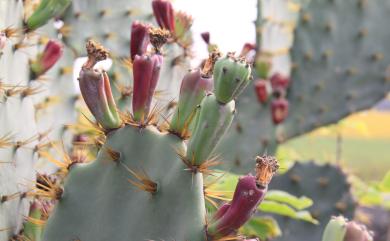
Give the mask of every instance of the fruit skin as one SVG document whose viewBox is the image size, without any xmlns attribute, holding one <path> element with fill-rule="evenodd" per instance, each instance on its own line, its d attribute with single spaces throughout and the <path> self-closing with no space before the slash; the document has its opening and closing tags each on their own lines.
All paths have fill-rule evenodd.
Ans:
<svg viewBox="0 0 390 241">
<path fill-rule="evenodd" d="M 214 150 L 226 131 L 230 126 L 234 116 L 235 110 L 235 102 L 233 101 L 226 104 L 222 104 L 219 102 L 214 94 L 208 94 L 202 101 L 198 110 L 197 116 L 195 120 L 193 132 L 188 144 L 186 159 L 189 163 L 193 163 L 195 165 L 200 165 L 211 158 Z"/>
<path fill-rule="evenodd" d="M 275 91 L 281 91 L 285 92 L 289 86 L 290 82 L 290 78 L 281 74 L 282 73 L 276 73 L 272 75 L 270 79 L 271 86 L 274 92 Z"/>
<path fill-rule="evenodd" d="M 259 79 L 255 81 L 254 86 L 255 87 L 254 89 L 256 93 L 257 99 L 259 102 L 264 104 L 265 103 L 268 101 L 269 94 L 268 93 L 268 85 L 267 81 L 266 81 L 262 79 Z"/>
<path fill-rule="evenodd" d="M 26 23 L 27 31 L 32 31 L 44 25 L 50 20 L 54 17 L 61 15 L 67 8 L 70 4 L 72 0 L 42 0 L 35 11 L 33 13 L 27 20 Z"/>
<path fill-rule="evenodd" d="M 256 178 L 251 175 L 247 175 L 240 178 L 237 185 L 233 198 L 230 204 L 226 204 L 221 207 L 214 218 L 216 220 L 214 224 L 209 228 L 209 235 L 213 236 L 214 238 L 227 236 L 227 235 L 231 234 L 248 221 L 255 211 L 260 202 L 264 199 L 265 194 L 267 191 L 267 187 L 263 187 L 256 185 Z"/>
<path fill-rule="evenodd" d="M 372 234 L 367 229 L 364 225 L 356 223 L 355 221 L 349 221 L 341 216 L 337 216 L 339 217 L 334 217 L 330 220 L 325 229 L 323 234 L 322 241 L 372 241 L 373 239 Z"/>
<path fill-rule="evenodd" d="M 116 105 L 112 95 L 111 90 L 109 78 L 106 72 L 101 72 L 96 70 L 83 68 L 80 73 L 79 83 L 81 92 L 84 99 L 87 105 L 98 122 L 106 129 L 114 129 L 119 127 L 122 123 L 116 108 Z"/>
<path fill-rule="evenodd" d="M 171 121 L 169 130 L 180 135 L 185 136 L 189 134 L 190 124 L 196 113 L 196 108 L 201 102 L 208 92 L 212 91 L 213 85 L 213 79 L 210 77 L 203 77 L 200 69 L 196 69 L 194 70 L 190 70 L 184 77 L 180 89 L 180 94 L 177 108 Z"/>
<path fill-rule="evenodd" d="M 272 119 L 274 124 L 277 125 L 281 123 L 287 118 L 289 110 L 289 105 L 288 101 L 284 98 L 282 97 L 278 97 L 280 98 L 273 99 L 271 103 L 271 111 Z"/>
<path fill-rule="evenodd" d="M 224 58 L 222 58 L 217 61 L 214 68 L 214 86 L 215 94 L 219 102 L 223 103 L 227 103 L 236 98 L 245 88 L 251 80 L 251 69 L 248 63 L 243 59 L 237 59 L 233 54 L 229 54 Z"/>
<path fill-rule="evenodd" d="M 133 62 L 136 55 L 141 55 L 145 54 L 149 43 L 149 29 L 150 29 L 149 25 L 141 23 L 138 21 L 134 21 L 131 26 L 130 49 L 130 53 L 131 59 Z"/>
<path fill-rule="evenodd" d="M 322 241 L 344 241 L 344 239 L 346 232 L 346 222 L 344 218 L 340 216 L 341 217 L 336 217 L 331 219 L 325 228 L 323 236 Z"/>
<path fill-rule="evenodd" d="M 152 5 L 153 11 L 157 22 L 160 27 L 168 30 L 172 33 L 176 32 L 175 31 L 175 20 L 174 11 L 171 2 L 167 0 L 153 0 Z"/>
<path fill-rule="evenodd" d="M 158 54 L 152 54 L 151 56 L 145 55 L 140 56 L 136 55 L 134 60 L 133 67 L 133 77 L 134 81 L 133 92 L 133 99 L 132 104 L 133 108 L 134 118 L 136 121 L 143 122 L 148 118 L 153 95 L 157 84 L 163 59 L 162 55 Z"/>
<path fill-rule="evenodd" d="M 63 54 L 63 44 L 58 41 L 54 40 L 49 40 L 49 41 L 46 45 L 44 50 L 42 53 L 38 54 L 37 59 L 32 62 L 30 66 L 31 72 L 30 78 L 35 79 L 40 76 L 44 74 L 55 65 L 62 56 Z"/>
</svg>

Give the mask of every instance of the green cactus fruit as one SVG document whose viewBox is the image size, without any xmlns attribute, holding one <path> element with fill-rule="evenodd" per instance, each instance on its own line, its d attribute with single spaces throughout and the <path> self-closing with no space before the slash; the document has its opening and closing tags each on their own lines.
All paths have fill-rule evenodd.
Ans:
<svg viewBox="0 0 390 241">
<path fill-rule="evenodd" d="M 341 216 L 337 217 L 335 217 L 330 220 L 325 229 L 323 234 L 322 241 L 344 241 L 345 233 L 346 235 L 347 227 L 346 229 L 347 224 L 346 219 Z"/>
<path fill-rule="evenodd" d="M 220 55 L 218 51 L 211 53 L 207 62 L 202 70 L 199 69 L 191 70 L 183 78 L 180 90 L 180 94 L 177 108 L 171 121 L 170 127 L 170 131 L 179 135 L 183 137 L 189 137 L 191 124 L 196 112 L 196 108 L 200 103 L 205 95 L 212 90 L 213 84 L 212 72 L 214 64 Z"/>
<path fill-rule="evenodd" d="M 249 83 L 251 79 L 251 68 L 247 62 L 243 59 L 238 59 L 231 53 L 226 56 L 226 57 L 219 60 L 215 63 L 214 72 L 214 91 L 218 101 L 225 104 L 236 98 L 244 89 Z"/>
<path fill-rule="evenodd" d="M 61 15 L 67 8 L 70 4 L 72 0 L 42 0 L 35 11 L 33 13 L 26 21 L 26 25 L 27 31 L 32 31 L 44 25 L 50 20 L 54 17 Z"/>
<path fill-rule="evenodd" d="M 214 94 L 208 94 L 202 101 L 198 110 L 197 116 L 193 132 L 188 144 L 186 159 L 190 164 L 199 166 L 210 158 L 216 146 L 230 126 L 235 113 L 235 102 L 233 101 L 226 104 L 222 104 L 219 102 Z"/>
</svg>

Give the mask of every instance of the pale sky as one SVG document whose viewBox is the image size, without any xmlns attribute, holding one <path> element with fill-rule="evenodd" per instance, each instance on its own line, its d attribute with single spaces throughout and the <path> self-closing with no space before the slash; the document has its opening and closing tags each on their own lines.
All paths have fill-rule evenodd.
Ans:
<svg viewBox="0 0 390 241">
<path fill-rule="evenodd" d="M 174 0 L 174 6 L 175 10 L 181 10 L 186 12 L 193 16 L 194 22 L 192 29 L 195 43 L 194 48 L 197 54 L 197 58 L 204 58 L 207 54 L 206 46 L 200 36 L 201 32 L 210 31 L 210 42 L 217 44 L 222 52 L 233 51 L 239 52 L 245 42 L 255 42 L 255 30 L 253 22 L 256 18 L 257 11 L 256 8 L 256 0 Z"/>
</svg>

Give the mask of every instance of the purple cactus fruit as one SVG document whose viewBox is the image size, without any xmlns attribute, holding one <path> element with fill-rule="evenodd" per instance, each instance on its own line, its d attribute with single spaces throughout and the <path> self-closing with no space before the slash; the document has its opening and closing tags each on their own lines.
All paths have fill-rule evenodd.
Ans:
<svg viewBox="0 0 390 241">
<path fill-rule="evenodd" d="M 50 40 L 46 45 L 44 51 L 38 55 L 37 59 L 31 64 L 31 71 L 33 72 L 33 76 L 34 78 L 43 74 L 47 72 L 59 59 L 62 56 L 63 52 L 63 47 L 62 43 L 59 42 L 54 40 Z"/>
<path fill-rule="evenodd" d="M 131 29 L 131 33 L 130 52 L 131 60 L 134 61 L 135 55 L 142 55 L 146 53 L 149 42 L 149 32 L 150 26 L 146 24 L 141 23 L 137 21 L 136 21 L 132 23 Z"/>
<path fill-rule="evenodd" d="M 172 33 L 176 32 L 175 31 L 175 19 L 173 7 L 171 2 L 167 0 L 153 0 L 152 5 L 153 11 L 157 22 L 160 27 L 170 31 Z"/>
<path fill-rule="evenodd" d="M 353 221 L 349 222 L 348 222 L 346 226 L 346 234 L 344 238 L 344 241 L 372 241 L 373 239 L 371 234 L 364 225 L 359 224 Z"/>
<path fill-rule="evenodd" d="M 148 116 L 153 95 L 156 87 L 159 76 L 160 70 L 163 60 L 162 55 L 158 54 L 152 54 L 151 56 L 147 55 L 141 55 L 143 56 L 136 55 L 133 64 L 133 80 L 134 78 L 132 104 L 134 121 L 135 120 L 139 122 L 144 123 Z"/>
<path fill-rule="evenodd" d="M 121 122 L 111 90 L 109 78 L 106 72 L 97 71 L 93 69 L 94 65 L 99 61 L 106 59 L 109 53 L 99 44 L 91 40 L 87 44 L 88 60 L 83 66 L 79 76 L 79 84 L 82 95 L 89 109 L 99 123 L 106 129 L 114 129 L 121 126 Z"/>
<path fill-rule="evenodd" d="M 271 180 L 278 167 L 277 161 L 275 158 L 266 156 L 256 158 L 256 177 L 249 174 L 240 178 L 237 184 L 231 203 L 220 207 L 214 217 L 214 223 L 212 223 L 208 230 L 208 234 L 214 238 L 218 238 L 230 235 L 246 223 L 255 212 L 257 207 L 264 198 L 268 188 L 268 184 Z"/>
</svg>

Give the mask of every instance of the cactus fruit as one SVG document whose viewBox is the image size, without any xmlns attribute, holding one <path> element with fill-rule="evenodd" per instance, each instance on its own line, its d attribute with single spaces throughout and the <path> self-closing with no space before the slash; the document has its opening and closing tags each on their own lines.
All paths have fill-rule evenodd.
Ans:
<svg viewBox="0 0 390 241">
<path fill-rule="evenodd" d="M 267 81 L 262 79 L 258 79 L 257 81 L 256 79 L 254 86 L 255 84 L 255 90 L 258 101 L 263 104 L 267 102 L 269 96 L 268 85 Z"/>
<path fill-rule="evenodd" d="M 25 23 L 26 27 L 26 31 L 29 32 L 35 30 L 40 27 L 46 24 L 49 20 L 62 14 L 67 8 L 71 2 L 71 0 L 41 0 L 37 8 L 33 13 L 26 21 Z"/>
<path fill-rule="evenodd" d="M 131 39 L 130 52 L 131 60 L 134 61 L 135 56 L 138 55 L 142 55 L 146 53 L 147 47 L 149 43 L 149 26 L 146 24 L 141 23 L 137 21 L 132 22 L 131 31 L 131 36 L 130 41 Z"/>
<path fill-rule="evenodd" d="M 192 82 L 201 81 L 205 78 L 210 78 L 219 84 L 214 86 L 214 91 L 221 89 L 226 103 L 219 101 L 217 95 L 205 91 L 210 89 L 208 81 L 206 88 L 194 94 L 204 98 L 197 107 L 200 97 L 194 98 L 188 112 L 196 112 L 195 117 L 187 121 L 195 124 L 187 144 L 183 141 L 182 137 L 158 124 L 157 120 L 159 112 L 155 110 L 143 111 L 144 121 L 137 119 L 135 113 L 139 109 L 134 109 L 133 114 L 123 113 L 117 110 L 124 124 L 113 129 L 106 127 L 104 122 L 93 109 L 99 106 L 98 102 L 88 105 L 106 135 L 106 142 L 101 148 L 95 162 L 84 164 L 72 164 L 71 168 L 65 167 L 69 170 L 64 185 L 63 192 L 45 226 L 43 240 L 67 240 L 77 238 L 81 240 L 126 240 L 130 238 L 134 240 L 160 239 L 167 240 L 208 240 L 207 236 L 220 238 L 235 237 L 238 228 L 247 221 L 263 198 L 272 177 L 277 168 L 276 159 L 269 157 L 257 158 L 256 176 L 247 175 L 241 178 L 236 190 L 236 194 L 229 208 L 219 219 L 206 222 L 206 216 L 203 181 L 203 174 L 211 174 L 209 168 L 217 163 L 212 152 L 228 127 L 235 111 L 234 99 L 248 81 L 251 67 L 243 60 L 233 61 L 232 53 L 225 58 L 218 60 L 219 55 L 211 54 L 208 65 L 199 74 L 191 72 L 184 78 L 183 86 L 197 84 Z M 159 36 L 151 36 L 151 42 L 154 48 L 150 53 L 135 57 L 133 68 L 134 76 L 138 68 L 146 79 L 148 71 L 154 72 L 153 65 L 148 66 L 154 55 L 162 61 L 160 40 L 157 44 L 152 39 Z M 82 77 L 85 71 L 91 71 L 95 62 L 102 59 L 90 55 L 80 74 L 80 85 L 83 90 L 81 81 L 96 81 Z M 231 89 L 226 88 L 214 74 L 226 68 L 229 74 L 224 81 Z M 146 92 L 147 98 L 153 96 L 154 88 L 134 88 L 134 92 Z M 92 91 L 83 95 L 86 100 L 94 94 L 99 95 Z M 231 84 L 236 77 L 240 77 L 239 83 Z M 137 62 L 141 57 L 145 60 L 138 67 Z M 177 128 L 179 133 L 183 132 L 185 125 Z M 189 89 L 182 89 L 182 97 Z M 161 36 L 165 31 L 156 30 Z M 92 47 L 89 41 L 87 48 Z M 80 200 L 90 200 L 81 203 Z"/>
<path fill-rule="evenodd" d="M 32 75 L 30 78 L 32 79 L 36 79 L 36 77 L 45 74 L 48 70 L 52 68 L 53 66 L 59 59 L 62 55 L 63 49 L 63 45 L 59 42 L 54 40 L 50 40 L 46 45 L 44 51 L 38 55 L 37 59 L 32 62 L 30 66 Z"/>
<path fill-rule="evenodd" d="M 117 128 L 122 124 L 112 95 L 109 78 L 106 72 L 101 72 L 93 70 L 93 68 L 97 62 L 106 59 L 108 55 L 106 50 L 103 47 L 91 40 L 87 43 L 88 61 L 82 68 L 79 79 L 80 83 L 80 89 L 86 103 L 98 122 L 106 129 L 113 129 Z"/>
<path fill-rule="evenodd" d="M 165 29 L 173 33 L 175 32 L 175 19 L 173 7 L 171 2 L 167 0 L 153 0 L 152 3 L 153 11 L 157 22 L 160 27 L 161 28 Z"/>
<path fill-rule="evenodd" d="M 213 82 L 212 73 L 215 63 L 220 56 L 220 52 L 216 51 L 211 53 L 202 70 L 198 69 L 192 70 L 184 76 L 180 89 L 180 93 L 179 97 L 178 106 L 171 121 L 170 127 L 170 131 L 184 138 L 190 134 L 190 127 L 189 123 L 191 123 L 194 117 L 196 112 L 196 108 L 200 103 L 207 93 L 211 91 L 213 86 Z"/>
<path fill-rule="evenodd" d="M 296 1 L 277 1 L 281 6 L 273 8 L 270 1 L 258 0 L 259 7 L 256 30 L 257 36 L 257 56 L 255 62 L 256 78 L 270 78 L 276 71 L 287 76 L 290 71 L 280 67 L 277 63 L 287 62 L 290 46 L 288 41 L 281 41 L 287 39 L 293 39 L 291 50 L 291 73 L 289 86 L 286 90 L 286 100 L 289 104 L 289 114 L 283 122 L 272 121 L 271 110 L 271 101 L 264 105 L 258 102 L 255 91 L 248 89 L 243 93 L 237 101 L 237 107 L 240 111 L 232 124 L 238 128 L 232 128 L 222 142 L 218 151 L 224 154 L 225 161 L 222 165 L 223 169 L 245 174 L 249 169 L 250 165 L 246 166 L 246 161 L 259 154 L 275 152 L 278 144 L 322 126 L 336 122 L 348 115 L 357 111 L 369 108 L 385 97 L 390 89 L 389 74 L 388 67 L 390 63 L 390 52 L 387 44 L 390 40 L 390 35 L 383 30 L 390 21 L 390 4 L 385 0 L 375 0 L 371 1 L 357 0 L 334 1 L 322 0 L 310 0 L 306 6 L 298 5 Z M 274 14 L 275 9 L 284 9 L 290 9 L 285 11 L 286 19 L 281 18 L 282 14 Z M 269 60 L 273 63 L 271 71 L 264 71 L 266 64 Z M 297 8 L 300 12 L 297 24 L 291 16 L 296 15 Z M 261 6 L 272 8 L 271 15 L 267 16 L 267 9 L 262 9 Z M 289 32 L 289 36 L 284 35 Z"/>
<path fill-rule="evenodd" d="M 216 62 L 214 72 L 215 83 L 214 87 L 217 100 L 222 103 L 227 103 L 236 98 L 243 91 L 250 81 L 251 70 L 248 63 L 242 58 L 240 59 L 235 58 L 233 54 L 228 54 L 226 58 Z"/>
<path fill-rule="evenodd" d="M 371 232 L 367 230 L 365 226 L 357 223 L 353 221 L 347 221 L 344 217 L 340 216 L 338 217 L 334 217 L 330 220 L 325 229 L 323 234 L 322 241 L 371 241 L 373 240 Z"/>
<path fill-rule="evenodd" d="M 220 238 L 228 235 L 232 233 L 248 221 L 255 211 L 260 202 L 263 200 L 268 188 L 268 185 L 273 175 L 278 168 L 278 165 L 276 159 L 267 157 L 258 157 L 256 160 L 256 177 L 249 175 L 239 178 L 231 203 L 222 205 L 216 213 L 214 217 L 214 223 L 210 224 L 207 234 L 214 238 Z"/>
<path fill-rule="evenodd" d="M 317 241 L 321 239 L 322 232 L 326 224 L 331 217 L 337 215 L 342 215 L 349 218 L 353 217 L 354 211 L 356 205 L 351 193 L 349 184 L 346 176 L 339 167 L 336 167 L 329 164 L 319 165 L 313 162 L 303 163 L 298 162 L 284 174 L 275 176 L 269 188 L 274 189 L 287 191 L 293 195 L 299 196 L 303 195 L 307 196 L 313 200 L 313 205 L 309 209 L 311 215 L 319 221 L 319 225 L 315 225 L 285 218 L 275 217 L 284 235 L 274 240 L 281 241 L 287 240 L 292 241 L 304 240 L 311 241 Z"/>
<path fill-rule="evenodd" d="M 271 105 L 271 111 L 272 119 L 274 124 L 279 124 L 283 122 L 287 117 L 288 115 L 289 105 L 288 101 L 284 98 L 280 96 L 280 97 L 277 98 L 272 100 Z"/>
</svg>

